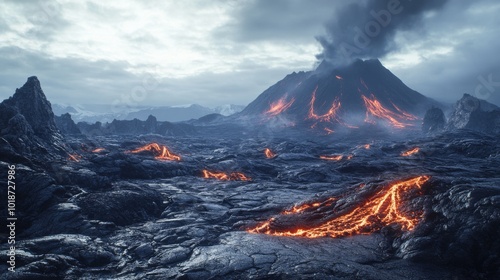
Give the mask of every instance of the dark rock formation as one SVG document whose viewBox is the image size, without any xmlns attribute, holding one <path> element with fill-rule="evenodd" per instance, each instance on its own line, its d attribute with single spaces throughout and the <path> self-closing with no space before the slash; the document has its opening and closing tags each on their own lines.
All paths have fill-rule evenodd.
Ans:
<svg viewBox="0 0 500 280">
<path fill-rule="evenodd" d="M 44 93 L 37 78 L 33 76 L 29 78 L 25 84 L 19 89 L 17 89 L 14 95 L 0 103 L 0 137 L 7 141 L 16 153 L 31 154 L 37 157 L 43 156 L 52 157 L 65 154 L 62 142 L 62 137 L 56 126 L 50 102 L 46 98 Z"/>
<path fill-rule="evenodd" d="M 422 125 L 422 131 L 425 133 L 433 133 L 438 132 L 444 129 L 446 123 L 445 118 L 443 111 L 439 108 L 433 107 L 427 111 L 424 117 Z"/>
<path fill-rule="evenodd" d="M 81 132 L 77 125 L 76 125 L 72 119 L 70 113 L 65 113 L 67 114 L 63 114 L 60 116 L 55 116 L 55 121 L 56 125 L 61 133 L 66 134 L 73 134 L 73 135 L 77 134 L 81 134 Z"/>
<path fill-rule="evenodd" d="M 500 133 L 500 108 L 486 101 L 479 99 L 468 94 L 464 94 L 462 98 L 455 104 L 454 109 L 450 117 L 446 126 L 446 130 L 463 129 L 468 129 L 480 131 L 488 133 Z"/>
</svg>

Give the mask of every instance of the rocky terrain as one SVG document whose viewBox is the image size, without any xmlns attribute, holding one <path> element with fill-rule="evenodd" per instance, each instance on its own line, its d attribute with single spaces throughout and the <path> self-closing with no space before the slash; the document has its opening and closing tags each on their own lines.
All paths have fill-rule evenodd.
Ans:
<svg viewBox="0 0 500 280">
<path fill-rule="evenodd" d="M 16 167 L 16 273 L 9 272 L 6 254 L 0 256 L 0 271 L 5 279 L 370 279 L 497 279 L 500 275 L 500 171 L 500 145 L 497 135 L 462 128 L 424 135 L 418 130 L 390 132 L 364 126 L 346 134 L 318 134 L 312 129 L 237 126 L 233 124 L 196 126 L 196 131 L 185 135 L 170 136 L 158 132 L 158 121 L 115 123 L 113 133 L 62 136 L 38 80 L 33 76 L 12 98 L 2 102 L 0 170 L 6 171 L 13 163 Z M 0 218 L 6 221 L 7 203 L 1 203 Z M 440 116 L 428 118 L 442 125 Z M 1 243 L 0 250 L 7 251 L 9 244 Z M 7 185 L 5 175 L 0 180 Z"/>
</svg>

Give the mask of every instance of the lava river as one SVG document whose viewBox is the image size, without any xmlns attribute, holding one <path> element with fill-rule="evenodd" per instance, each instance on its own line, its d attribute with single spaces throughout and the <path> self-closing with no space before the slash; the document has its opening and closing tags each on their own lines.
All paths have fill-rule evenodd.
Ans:
<svg viewBox="0 0 500 280">
<path fill-rule="evenodd" d="M 412 230 L 419 222 L 421 218 L 421 214 L 414 211 L 403 210 L 403 204 L 409 193 L 420 190 L 423 184 L 429 180 L 430 176 L 420 176 L 405 180 L 393 182 L 383 187 L 365 200 L 352 207 L 347 211 L 340 211 L 337 209 L 346 205 L 335 205 L 339 200 L 333 197 L 321 202 L 317 202 L 295 206 L 290 210 L 282 212 L 280 216 L 268 220 L 247 231 L 251 233 L 260 233 L 278 236 L 297 236 L 310 238 L 327 237 L 336 237 L 349 236 L 359 234 L 370 234 L 380 230 L 382 227 L 396 224 L 400 226 L 401 230 Z M 311 226 L 300 225 L 296 225 L 297 221 L 305 220 L 297 215 L 302 215 L 308 217 L 328 216 L 333 214 L 333 218 L 319 224 Z M 277 221 L 289 215 L 295 215 L 293 225 L 289 226 L 280 225 Z M 326 210 L 331 208 L 333 203 L 333 210 Z"/>
</svg>

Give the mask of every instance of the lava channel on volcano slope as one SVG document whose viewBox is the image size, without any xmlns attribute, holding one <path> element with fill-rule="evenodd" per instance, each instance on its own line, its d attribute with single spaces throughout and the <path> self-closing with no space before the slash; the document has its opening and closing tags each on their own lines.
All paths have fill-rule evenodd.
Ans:
<svg viewBox="0 0 500 280">
<path fill-rule="evenodd" d="M 278 115 L 284 112 L 289 108 L 290 108 L 295 101 L 295 99 L 293 98 L 287 102 L 286 97 L 283 97 L 278 100 L 272 103 L 271 102 L 269 109 L 264 113 L 269 117 L 273 117 Z"/>
<path fill-rule="evenodd" d="M 340 211 L 338 205 L 333 205 L 339 198 L 332 197 L 324 201 L 311 203 L 295 206 L 290 210 L 282 212 L 281 216 L 273 217 L 253 228 L 246 230 L 250 233 L 260 233 L 278 236 L 294 236 L 310 238 L 316 238 L 329 236 L 333 238 L 361 234 L 370 234 L 378 231 L 386 226 L 393 225 L 397 225 L 403 230 L 412 230 L 420 222 L 422 212 L 404 210 L 403 204 L 410 194 L 414 194 L 420 190 L 423 184 L 427 182 L 430 178 L 429 176 L 419 176 L 406 180 L 393 182 L 381 188 L 362 202 L 358 202 L 358 204 Z M 309 225 L 303 224 L 296 225 L 297 221 L 309 221 L 310 219 L 304 220 L 308 217 L 329 216 L 331 215 L 334 217 L 318 224 Z M 293 219 L 292 225 L 280 225 L 279 220 L 290 215 L 297 215 Z M 333 206 L 333 209 L 327 206 Z"/>
</svg>

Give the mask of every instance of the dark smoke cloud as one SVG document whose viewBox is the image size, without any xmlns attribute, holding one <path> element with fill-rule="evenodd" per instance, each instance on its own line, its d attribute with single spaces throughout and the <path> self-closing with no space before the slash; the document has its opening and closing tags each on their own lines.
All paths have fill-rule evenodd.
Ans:
<svg viewBox="0 0 500 280">
<path fill-rule="evenodd" d="M 375 0 L 371 1 L 364 1 L 350 4 L 339 9 L 334 18 L 325 25 L 326 29 L 326 35 L 317 37 L 317 39 L 323 48 L 323 52 L 317 56 L 318 59 L 327 61 L 336 65 L 347 63 L 356 58 L 377 58 L 382 57 L 392 51 L 396 50 L 397 46 L 394 41 L 395 35 L 400 31 L 423 31 L 422 20 L 427 12 L 438 11 L 446 4 L 447 0 Z"/>
</svg>

